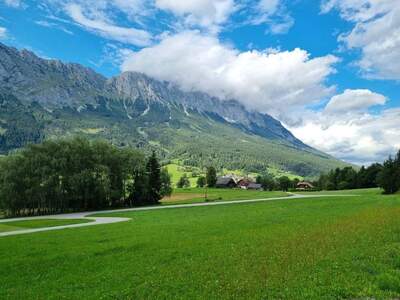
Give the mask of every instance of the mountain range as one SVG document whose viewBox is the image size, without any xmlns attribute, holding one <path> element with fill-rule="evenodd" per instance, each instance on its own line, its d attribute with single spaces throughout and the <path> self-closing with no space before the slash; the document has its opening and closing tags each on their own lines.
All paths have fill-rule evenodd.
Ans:
<svg viewBox="0 0 400 300">
<path fill-rule="evenodd" d="M 82 65 L 40 58 L 30 51 L 16 49 L 0 43 L 0 153 L 7 153 L 30 143 L 37 143 L 47 139 L 77 135 L 106 139 L 116 145 L 140 148 L 146 151 L 156 150 L 164 160 L 178 160 L 183 164 L 201 167 L 212 164 L 219 168 L 259 173 L 271 169 L 284 171 L 303 176 L 314 176 L 320 173 L 346 164 L 305 144 L 298 139 L 277 120 L 267 114 L 251 111 L 234 99 L 224 100 L 196 91 L 184 91 L 174 84 L 157 80 L 140 73 L 126 72 L 111 78 L 107 78 Z"/>
</svg>

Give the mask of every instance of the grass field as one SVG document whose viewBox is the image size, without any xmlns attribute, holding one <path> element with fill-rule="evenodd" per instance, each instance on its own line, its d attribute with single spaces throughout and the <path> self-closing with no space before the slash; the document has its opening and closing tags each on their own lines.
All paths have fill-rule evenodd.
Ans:
<svg viewBox="0 0 400 300">
<path fill-rule="evenodd" d="M 226 201 L 233 200 L 254 199 L 258 199 L 267 198 L 288 196 L 288 193 L 277 191 L 256 191 L 237 189 L 226 189 L 209 188 L 207 191 L 207 201 Z M 163 205 L 172 204 L 179 204 L 198 203 L 205 202 L 205 188 L 185 188 L 183 189 L 174 189 L 173 194 L 169 197 L 164 198 L 161 202 Z"/>
<path fill-rule="evenodd" d="M 39 219 L 37 220 L 15 221 L 10 222 L 0 223 L 0 232 L 6 232 L 20 230 L 38 228 L 47 227 L 51 227 L 76 224 L 91 222 L 90 220 L 80 219 Z"/>
<path fill-rule="evenodd" d="M 313 299 L 366 298 L 387 299 L 400 297 L 400 195 L 382 196 L 378 190 L 353 191 L 354 197 L 331 197 L 308 199 L 293 199 L 256 203 L 134 212 L 114 213 L 108 215 L 130 217 L 133 221 L 121 223 L 10 237 L 0 238 L 0 299 Z"/>
</svg>

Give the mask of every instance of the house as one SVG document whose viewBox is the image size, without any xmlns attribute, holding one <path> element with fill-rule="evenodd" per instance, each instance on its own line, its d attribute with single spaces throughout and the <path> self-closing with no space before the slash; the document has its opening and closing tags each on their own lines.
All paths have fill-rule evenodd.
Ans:
<svg viewBox="0 0 400 300">
<path fill-rule="evenodd" d="M 303 182 L 299 182 L 296 187 L 297 190 L 310 190 L 314 189 L 314 187 L 310 182 L 302 181 Z"/>
<path fill-rule="evenodd" d="M 261 190 L 263 189 L 261 184 L 259 184 L 251 182 L 247 187 L 248 190 Z"/>
<path fill-rule="evenodd" d="M 242 189 L 247 189 L 250 183 L 251 183 L 253 182 L 249 179 L 247 178 L 243 178 L 241 179 L 237 182 L 237 186 Z"/>
<path fill-rule="evenodd" d="M 232 177 L 219 177 L 217 178 L 216 187 L 219 188 L 233 188 L 237 187 L 237 185 L 235 181 Z"/>
<path fill-rule="evenodd" d="M 262 189 L 262 185 L 260 184 L 255 183 L 255 182 L 248 178 L 242 178 L 237 182 L 237 186 L 242 189 L 260 190 Z"/>
</svg>

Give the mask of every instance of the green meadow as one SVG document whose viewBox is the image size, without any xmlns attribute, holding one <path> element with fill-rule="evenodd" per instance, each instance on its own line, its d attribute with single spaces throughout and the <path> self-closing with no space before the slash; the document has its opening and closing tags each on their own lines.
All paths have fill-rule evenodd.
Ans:
<svg viewBox="0 0 400 300">
<path fill-rule="evenodd" d="M 0 299 L 337 299 L 344 298 L 367 299 L 392 299 L 400 297 L 400 195 L 382 196 L 378 189 L 352 191 L 353 197 L 339 196 L 350 192 L 336 192 L 337 197 L 288 199 L 266 202 L 146 211 L 113 213 L 106 216 L 128 217 L 133 219 L 127 222 L 0 238 Z"/>
<path fill-rule="evenodd" d="M 38 219 L 34 220 L 15 221 L 0 223 L 0 233 L 3 232 L 15 231 L 17 230 L 32 229 L 46 227 L 54 227 L 58 226 L 78 224 L 91 222 L 90 220 L 82 219 Z"/>
</svg>

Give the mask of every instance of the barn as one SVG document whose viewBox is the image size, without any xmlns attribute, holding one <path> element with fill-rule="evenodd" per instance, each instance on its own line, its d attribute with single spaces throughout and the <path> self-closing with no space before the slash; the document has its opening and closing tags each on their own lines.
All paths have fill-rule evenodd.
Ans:
<svg viewBox="0 0 400 300">
<path fill-rule="evenodd" d="M 219 177 L 217 178 L 216 187 L 219 188 L 233 188 L 237 187 L 237 185 L 235 181 L 232 177 Z"/>
</svg>

